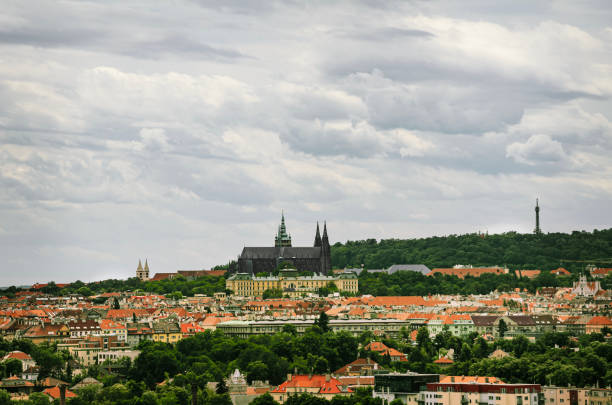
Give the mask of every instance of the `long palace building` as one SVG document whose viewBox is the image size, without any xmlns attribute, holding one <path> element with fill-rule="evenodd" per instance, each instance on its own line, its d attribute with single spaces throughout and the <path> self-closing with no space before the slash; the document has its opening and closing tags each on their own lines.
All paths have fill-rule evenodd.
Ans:
<svg viewBox="0 0 612 405">
<path fill-rule="evenodd" d="M 270 276 L 260 277 L 253 274 L 245 273 L 236 273 L 229 277 L 226 282 L 226 289 L 231 290 L 234 295 L 245 296 L 261 296 L 265 290 L 281 290 L 283 294 L 292 298 L 297 298 L 325 287 L 332 283 L 336 285 L 338 291 L 356 293 L 358 292 L 358 279 L 355 273 L 342 273 L 335 276 L 327 276 L 319 274 L 314 274 L 311 276 L 299 276 L 296 269 L 279 270 L 279 276 Z"/>
</svg>

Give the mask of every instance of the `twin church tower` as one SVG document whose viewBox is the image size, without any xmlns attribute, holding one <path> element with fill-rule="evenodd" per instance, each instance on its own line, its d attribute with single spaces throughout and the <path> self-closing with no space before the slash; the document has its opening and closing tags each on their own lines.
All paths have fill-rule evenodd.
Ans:
<svg viewBox="0 0 612 405">
<path fill-rule="evenodd" d="M 327 231 L 326 223 L 324 222 L 323 235 L 320 234 L 319 224 L 317 224 L 313 247 L 293 247 L 291 237 L 287 232 L 284 215 L 284 212 L 281 217 L 281 223 L 276 234 L 274 247 L 244 247 L 242 252 L 238 257 L 237 270 L 241 273 L 247 273 L 254 274 L 262 272 L 272 272 L 281 267 L 290 266 L 298 270 L 309 271 L 317 273 L 327 274 L 331 273 L 331 259 L 330 246 Z"/>
</svg>

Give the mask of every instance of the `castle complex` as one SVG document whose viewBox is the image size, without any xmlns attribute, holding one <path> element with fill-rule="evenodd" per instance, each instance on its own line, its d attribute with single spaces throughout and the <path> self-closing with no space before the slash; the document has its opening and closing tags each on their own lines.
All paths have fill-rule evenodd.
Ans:
<svg viewBox="0 0 612 405">
<path fill-rule="evenodd" d="M 244 247 L 242 253 L 238 256 L 237 273 L 256 274 L 262 272 L 272 272 L 282 267 L 290 267 L 298 270 L 319 273 L 326 275 L 331 272 L 331 263 L 330 246 L 328 237 L 326 224 L 324 222 L 323 235 L 321 236 L 318 222 L 313 247 L 293 247 L 291 241 L 291 237 L 287 232 L 285 222 L 284 213 L 281 218 L 281 223 L 276 234 L 274 247 Z"/>
</svg>

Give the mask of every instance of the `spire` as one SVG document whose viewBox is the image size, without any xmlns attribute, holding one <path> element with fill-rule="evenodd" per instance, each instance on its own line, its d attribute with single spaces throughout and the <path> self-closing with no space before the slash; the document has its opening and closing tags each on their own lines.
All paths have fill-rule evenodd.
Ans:
<svg viewBox="0 0 612 405">
<path fill-rule="evenodd" d="M 536 225 L 534 231 L 535 234 L 538 235 L 542 233 L 540 227 L 539 215 L 540 209 L 539 204 L 539 200 L 540 199 L 536 198 L 535 215 L 536 215 L 535 219 L 536 221 Z"/>
<path fill-rule="evenodd" d="M 284 216 L 284 211 L 282 211 L 281 224 L 279 225 L 277 234 L 275 238 L 275 247 L 291 247 L 291 236 L 286 232 L 286 228 Z"/>
<path fill-rule="evenodd" d="M 146 258 L 145 261 L 145 265 L 144 270 L 147 272 L 149 272 L 148 260 Z"/>
<path fill-rule="evenodd" d="M 138 270 L 142 271 L 143 269 L 140 258 L 139 261 L 137 269 Z"/>
<path fill-rule="evenodd" d="M 317 220 L 316 234 L 315 236 L 314 247 L 318 247 L 321 246 L 322 242 L 319 228 L 319 224 Z"/>
<path fill-rule="evenodd" d="M 328 238 L 326 225 L 326 221 L 324 221 L 324 225 L 323 236 L 323 240 L 327 240 Z"/>
</svg>

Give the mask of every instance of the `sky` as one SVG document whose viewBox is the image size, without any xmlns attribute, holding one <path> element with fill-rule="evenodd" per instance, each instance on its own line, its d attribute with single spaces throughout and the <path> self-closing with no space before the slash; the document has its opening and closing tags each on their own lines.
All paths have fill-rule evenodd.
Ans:
<svg viewBox="0 0 612 405">
<path fill-rule="evenodd" d="M 148 260 L 152 273 L 206 268 L 235 259 L 244 246 L 272 246 L 282 209 L 295 246 L 311 246 L 317 221 L 327 221 L 331 243 L 374 238 L 408 238 L 479 232 L 533 232 L 535 198 L 540 198 L 542 230 L 547 233 L 612 228 L 612 3 L 607 0 L 535 1 L 531 0 L 281 1 L 35 1 L 5 0 L 0 12 L 0 285 L 134 277 L 139 258 Z"/>
</svg>

